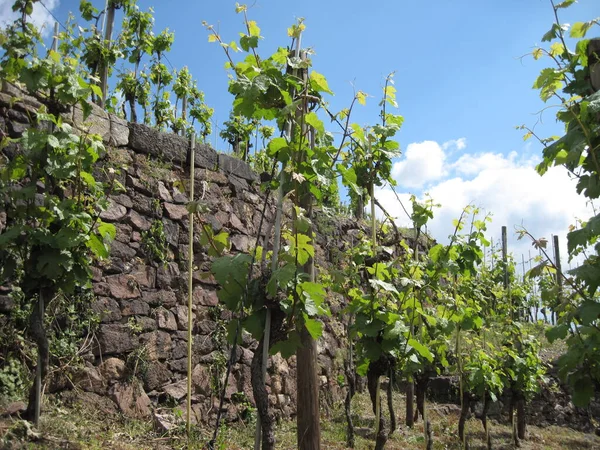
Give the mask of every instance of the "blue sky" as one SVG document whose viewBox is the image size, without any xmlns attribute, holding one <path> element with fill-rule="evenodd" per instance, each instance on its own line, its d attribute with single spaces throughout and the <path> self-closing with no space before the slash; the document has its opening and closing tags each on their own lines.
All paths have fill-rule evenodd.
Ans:
<svg viewBox="0 0 600 450">
<path fill-rule="evenodd" d="M 531 51 L 552 24 L 554 18 L 549 0 L 455 0 L 401 1 L 307 0 L 300 2 L 281 0 L 256 0 L 247 14 L 261 26 L 260 54 L 267 55 L 290 42 L 285 30 L 299 17 L 304 17 L 306 26 L 302 44 L 314 49 L 313 68 L 326 76 L 335 95 L 329 99 L 333 111 L 349 106 L 355 88 L 372 95 L 366 106 L 355 109 L 354 121 L 363 125 L 376 123 L 378 116 L 378 102 L 386 75 L 394 70 L 399 112 L 406 119 L 398 138 L 405 153 L 395 164 L 394 171 L 402 198 L 429 192 L 443 205 L 431 230 L 441 240 L 450 232 L 452 220 L 466 203 L 473 202 L 494 213 L 494 230 L 504 224 L 512 227 L 523 224 L 538 236 L 564 235 L 574 216 L 584 217 L 588 212 L 565 174 L 558 169 L 541 178 L 532 170 L 542 151 L 536 142 L 524 143 L 516 125 L 533 125 L 537 120 L 535 113 L 545 106 L 531 87 L 540 70 L 549 62 L 520 57 Z M 161 0 L 140 0 L 140 9 L 155 8 L 155 32 L 167 27 L 175 32 L 175 44 L 167 59 L 177 68 L 187 65 L 206 96 L 206 102 L 214 109 L 218 125 L 227 119 L 232 99 L 227 92 L 227 74 L 223 67 L 226 58 L 218 45 L 208 43 L 202 20 L 215 25 L 225 41 L 236 39 L 243 26 L 243 18 L 235 13 L 235 1 Z M 600 12 L 597 0 L 582 0 L 562 13 L 561 22 L 588 21 Z M 45 0 L 45 4 L 64 22 L 68 12 L 78 10 L 78 0 Z M 550 110 L 538 130 L 542 136 L 561 133 Z M 403 222 L 399 206 L 385 188 L 377 194 L 386 207 Z M 6 17 L 11 0 L 0 0 L 0 19 Z M 224 144 L 217 139 L 218 150 L 224 150 Z M 526 246 L 521 245 L 515 252 L 525 252 Z M 100 8 L 104 2 L 96 0 L 95 5 Z M 38 7 L 41 21 L 44 12 Z"/>
</svg>

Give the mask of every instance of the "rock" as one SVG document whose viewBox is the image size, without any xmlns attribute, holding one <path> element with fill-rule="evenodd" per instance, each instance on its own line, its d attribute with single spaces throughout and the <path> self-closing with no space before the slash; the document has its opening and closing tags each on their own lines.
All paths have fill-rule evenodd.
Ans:
<svg viewBox="0 0 600 450">
<path fill-rule="evenodd" d="M 225 172 L 225 173 L 232 174 L 245 180 L 252 181 L 258 180 L 258 176 L 250 167 L 247 163 L 237 158 L 224 154 L 218 154 L 218 159 L 219 169 Z"/>
<path fill-rule="evenodd" d="M 94 353 L 98 355 L 98 349 L 103 355 L 127 353 L 131 351 L 138 346 L 137 337 L 132 336 L 131 331 L 127 325 L 123 324 L 101 324 L 99 329 L 98 336 L 99 350 L 97 347 Z"/>
<path fill-rule="evenodd" d="M 112 357 L 105 360 L 100 364 L 99 369 L 101 374 L 108 383 L 110 383 L 121 380 L 124 378 L 126 371 L 126 365 L 124 361 L 120 359 Z"/>
<path fill-rule="evenodd" d="M 193 392 L 200 395 L 209 396 L 211 393 L 211 374 L 208 368 L 200 364 L 195 366 L 192 372 L 192 378 Z"/>
<path fill-rule="evenodd" d="M 164 210 L 167 216 L 168 217 L 173 220 L 181 220 L 189 215 L 189 213 L 185 207 L 181 205 L 166 202 L 162 205 L 164 206 Z"/>
<path fill-rule="evenodd" d="M 110 124 L 110 137 L 109 144 L 113 146 L 120 147 L 126 146 L 129 142 L 129 129 L 127 121 L 113 114 L 109 114 Z"/>
<path fill-rule="evenodd" d="M 202 320 L 197 323 L 196 326 L 199 334 L 204 335 L 208 335 L 212 333 L 217 329 L 217 325 L 214 321 L 206 320 Z"/>
<path fill-rule="evenodd" d="M 218 154 L 209 146 L 205 144 L 196 144 L 195 151 L 195 166 L 208 169 L 212 171 L 216 170 L 218 166 Z"/>
<path fill-rule="evenodd" d="M 80 370 L 74 377 L 74 384 L 80 388 L 87 392 L 93 392 L 100 395 L 104 395 L 106 393 L 107 385 L 97 368 L 90 365 Z"/>
<path fill-rule="evenodd" d="M 157 414 L 156 411 L 153 415 L 153 425 L 156 432 L 162 435 L 167 433 L 177 427 L 175 417 L 171 415 L 167 414 Z"/>
<path fill-rule="evenodd" d="M 161 307 L 155 311 L 156 316 L 158 328 L 163 329 L 174 331 L 178 329 L 177 324 L 174 314 L 170 311 Z"/>
<path fill-rule="evenodd" d="M 149 390 L 153 390 L 157 389 L 161 387 L 170 381 L 173 376 L 173 374 L 169 369 L 166 364 L 158 361 L 153 361 L 148 363 L 147 369 L 143 377 L 144 381 L 145 388 Z"/>
<path fill-rule="evenodd" d="M 184 379 L 177 382 L 163 387 L 163 392 L 173 399 L 177 400 L 181 399 L 187 395 L 187 381 L 188 380 Z"/>
<path fill-rule="evenodd" d="M 127 275 L 112 275 L 106 277 L 106 282 L 108 286 L 111 296 L 118 299 L 130 299 L 137 298 L 141 296 L 136 280 L 132 277 Z"/>
<path fill-rule="evenodd" d="M 9 403 L 3 411 L 1 415 L 1 417 L 7 417 L 15 415 L 20 415 L 26 411 L 27 407 L 27 406 L 24 402 L 20 401 Z"/>
<path fill-rule="evenodd" d="M 160 289 L 165 289 L 175 287 L 177 283 L 177 279 L 180 275 L 180 271 L 177 263 L 173 262 L 169 262 L 166 266 L 160 266 L 157 270 L 157 287 Z"/>
<path fill-rule="evenodd" d="M 218 305 L 219 301 L 217 296 L 216 291 L 207 289 L 200 287 L 196 287 L 193 291 L 193 303 L 196 304 L 206 306 L 214 306 Z"/>
<path fill-rule="evenodd" d="M 188 203 L 188 197 L 177 188 L 173 186 L 172 193 L 172 200 L 174 203 L 183 204 Z"/>
<path fill-rule="evenodd" d="M 163 331 L 159 330 L 143 334 L 140 337 L 140 343 L 146 346 L 148 357 L 148 359 L 153 361 L 158 360 L 164 360 L 171 357 L 172 340 L 170 335 Z"/>
<path fill-rule="evenodd" d="M 131 276 L 133 276 L 137 282 L 139 286 L 150 289 L 154 289 L 156 282 L 156 268 L 149 266 L 138 266 L 135 270 L 131 272 Z"/>
<path fill-rule="evenodd" d="M 182 358 L 178 359 L 175 359 L 168 362 L 169 367 L 172 371 L 180 373 L 187 373 L 187 358 Z"/>
<path fill-rule="evenodd" d="M 127 208 L 131 208 L 133 207 L 133 203 L 131 199 L 128 195 L 124 194 L 117 194 L 119 195 L 114 195 L 111 197 L 113 201 Z"/>
<path fill-rule="evenodd" d="M 188 307 L 184 305 L 177 305 L 174 309 L 174 313 L 176 318 L 177 324 L 179 330 L 188 330 Z"/>
<path fill-rule="evenodd" d="M 144 316 L 136 316 L 135 319 L 137 325 L 141 330 L 141 332 L 145 332 L 154 331 L 157 329 L 157 324 L 155 319 L 150 317 Z"/>
<path fill-rule="evenodd" d="M 238 234 L 230 237 L 230 241 L 234 249 L 244 253 L 248 253 L 250 249 L 254 247 L 254 243 L 247 235 Z"/>
<path fill-rule="evenodd" d="M 186 162 L 189 145 L 189 141 L 185 138 L 172 134 L 161 132 L 142 124 L 133 123 L 129 123 L 129 143 L 130 147 L 139 152 L 151 155 L 160 158 L 164 161 L 175 162 L 181 164 Z"/>
<path fill-rule="evenodd" d="M 126 244 L 130 242 L 132 235 L 132 227 L 126 224 L 118 223 L 119 224 L 115 224 L 116 231 L 116 235 L 115 240 Z"/>
<path fill-rule="evenodd" d="M 88 103 L 92 108 L 91 114 L 84 120 L 83 111 L 79 105 L 75 105 L 73 108 L 73 121 L 75 128 L 90 134 L 96 134 L 100 136 L 105 143 L 109 143 L 111 135 L 111 129 L 109 116 L 103 109 L 93 103 L 89 102 Z"/>
<path fill-rule="evenodd" d="M 128 417 L 141 419 L 150 417 L 152 412 L 151 407 L 151 401 L 140 384 L 136 382 L 131 384 L 125 383 L 114 384 L 110 391 L 110 397 L 117 405 L 123 414 Z"/>
<path fill-rule="evenodd" d="M 168 244 L 175 247 L 177 246 L 179 239 L 179 225 L 169 219 L 163 218 L 163 227 L 166 239 Z"/>
<path fill-rule="evenodd" d="M 250 366 L 251 363 L 254 355 L 254 352 L 246 348 L 241 347 L 240 357 L 239 358 L 239 362 L 240 362 L 245 365 Z"/>
<path fill-rule="evenodd" d="M 158 181 L 158 194 L 161 199 L 166 202 L 173 202 L 173 198 L 168 190 L 162 181 Z"/>
<path fill-rule="evenodd" d="M 132 175 L 128 174 L 126 178 L 126 186 L 133 189 L 138 192 L 147 196 L 152 196 L 153 193 L 152 184 L 156 184 L 156 180 L 152 180 L 152 182 L 143 182 L 138 178 L 132 176 Z M 139 209 L 139 205 L 137 205 L 136 209 Z"/>
<path fill-rule="evenodd" d="M 142 300 L 147 303 L 151 306 L 163 306 L 166 308 L 170 308 L 176 305 L 177 301 L 176 294 L 172 291 L 163 289 L 158 291 L 142 291 Z"/>
<path fill-rule="evenodd" d="M 148 231 L 151 227 L 151 223 L 137 212 L 134 209 L 130 210 L 125 219 L 127 223 L 133 226 L 134 229 L 142 231 Z"/>
<path fill-rule="evenodd" d="M 9 313 L 11 312 L 14 306 L 14 300 L 8 295 L 0 295 L 0 313 L 4 314 Z"/>
<path fill-rule="evenodd" d="M 247 230 L 238 217 L 233 213 L 231 213 L 228 224 L 229 227 L 234 227 L 232 228 L 236 229 L 242 233 L 247 233 Z"/>
<path fill-rule="evenodd" d="M 148 304 L 142 300 L 136 299 L 132 300 L 121 300 L 121 312 L 123 316 L 133 316 L 131 315 L 140 316 L 147 316 L 150 312 L 150 308 Z"/>
<path fill-rule="evenodd" d="M 107 297 L 98 297 L 92 301 L 91 307 L 92 311 L 98 315 L 101 322 L 105 323 L 110 322 L 114 322 L 119 321 L 122 317 L 118 302 L 111 298 Z"/>
<path fill-rule="evenodd" d="M 136 250 L 135 250 L 128 245 L 118 241 L 117 239 L 111 243 L 110 248 L 110 256 L 113 257 L 118 258 L 126 262 L 130 261 L 134 258 L 136 254 Z"/>
<path fill-rule="evenodd" d="M 127 208 L 117 203 L 114 200 L 110 199 L 108 201 L 109 203 L 107 209 L 100 213 L 100 217 L 101 219 L 109 222 L 113 222 L 121 220 L 125 216 L 127 212 Z"/>
</svg>

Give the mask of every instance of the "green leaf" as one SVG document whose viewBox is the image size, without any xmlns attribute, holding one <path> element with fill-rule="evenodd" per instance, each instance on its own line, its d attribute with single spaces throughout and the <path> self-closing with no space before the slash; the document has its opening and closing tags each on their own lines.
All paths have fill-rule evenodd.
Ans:
<svg viewBox="0 0 600 450">
<path fill-rule="evenodd" d="M 244 319 L 243 324 L 244 327 L 257 341 L 261 339 L 264 332 L 265 321 L 266 315 L 266 311 L 264 308 L 257 311 L 255 311 Z"/>
<path fill-rule="evenodd" d="M 100 87 L 94 84 L 90 84 L 90 87 L 91 89 L 98 98 L 102 98 L 102 91 Z"/>
<path fill-rule="evenodd" d="M 595 383 L 591 380 L 586 377 L 576 380 L 573 386 L 573 390 L 572 400 L 575 406 L 582 407 L 587 407 L 590 401 L 595 395 Z"/>
<path fill-rule="evenodd" d="M 552 343 L 558 339 L 564 339 L 567 335 L 569 326 L 565 324 L 561 324 L 550 328 L 544 333 L 549 342 Z"/>
<path fill-rule="evenodd" d="M 48 135 L 47 137 L 47 141 L 48 145 L 54 148 L 56 148 L 60 147 L 60 143 L 56 136 L 52 135 Z"/>
<path fill-rule="evenodd" d="M 304 299 L 304 308 L 308 316 L 313 316 L 318 315 L 324 312 L 324 310 L 321 305 L 323 304 L 326 294 L 324 287 L 318 283 L 306 281 L 299 284 L 297 290 L 300 297 Z"/>
<path fill-rule="evenodd" d="M 236 337 L 236 333 L 238 330 L 238 323 L 239 323 L 238 319 L 232 319 L 226 324 L 227 336 L 227 341 L 232 345 Z M 237 343 L 238 345 L 242 343 L 242 333 L 238 331 L 237 336 Z"/>
<path fill-rule="evenodd" d="M 578 309 L 578 314 L 581 320 L 583 325 L 589 325 L 596 320 L 597 320 L 600 315 L 600 303 L 596 302 L 592 300 L 587 300 L 580 305 Z"/>
<path fill-rule="evenodd" d="M 313 70 L 310 74 L 310 84 L 312 89 L 317 92 L 325 92 L 329 94 L 333 95 L 333 93 L 330 89 L 327 82 L 326 78 L 321 74 Z"/>
<path fill-rule="evenodd" d="M 109 257 L 109 252 L 105 245 L 103 240 L 96 234 L 92 234 L 86 243 L 87 247 L 91 250 L 96 257 L 104 259 Z"/>
<path fill-rule="evenodd" d="M 301 342 L 299 334 L 295 331 L 291 331 L 288 335 L 287 339 L 278 342 L 270 348 L 269 353 L 271 355 L 278 354 L 276 353 L 280 352 L 283 358 L 288 358 L 295 354 L 297 349 L 301 347 Z"/>
<path fill-rule="evenodd" d="M 429 362 L 433 362 L 433 355 L 428 348 L 414 339 L 409 339 L 408 341 L 408 345 L 415 349 L 422 357 L 426 358 Z"/>
<path fill-rule="evenodd" d="M 569 6 L 576 2 L 576 0 L 564 0 L 564 1 L 555 5 L 556 10 L 557 9 L 570 7 Z"/>
<path fill-rule="evenodd" d="M 315 112 L 310 112 L 305 116 L 305 120 L 307 124 L 311 126 L 320 134 L 324 134 L 325 132 L 325 128 L 323 122 L 320 120 Z"/>
<path fill-rule="evenodd" d="M 304 323 L 306 328 L 313 339 L 317 339 L 322 336 L 323 328 L 323 323 L 318 320 L 308 317 L 305 313 L 304 318 Z"/>
</svg>

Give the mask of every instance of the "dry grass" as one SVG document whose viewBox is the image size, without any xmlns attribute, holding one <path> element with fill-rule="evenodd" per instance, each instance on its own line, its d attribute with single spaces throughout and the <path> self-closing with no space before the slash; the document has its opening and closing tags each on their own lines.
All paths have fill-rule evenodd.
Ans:
<svg viewBox="0 0 600 450">
<path fill-rule="evenodd" d="M 118 450 L 149 449 L 203 449 L 210 436 L 209 429 L 195 430 L 193 441 L 188 446 L 183 426 L 166 436 L 162 436 L 153 431 L 151 420 L 145 421 L 127 419 L 111 410 L 110 404 L 102 405 L 62 401 L 54 397 L 48 404 L 40 428 L 40 438 L 7 439 L 8 433 L 24 435 L 22 423 L 4 419 L 0 421 L 0 448 L 13 449 L 45 448 L 50 449 L 114 449 Z M 528 440 L 522 443 L 522 450 L 555 449 L 600 449 L 600 438 L 566 428 L 554 427 L 541 428 L 530 425 Z M 444 405 L 428 404 L 428 413 L 433 427 L 434 449 L 461 449 L 457 434 L 458 408 L 454 405 Z M 396 395 L 394 401 L 400 425 L 386 445 L 386 449 L 425 449 L 422 422 L 417 423 L 413 429 L 406 428 L 401 420 L 404 416 L 404 401 L 402 395 Z M 353 403 L 357 450 L 372 449 L 374 440 L 373 426 L 374 418 L 367 396 L 359 393 Z M 342 409 L 321 416 L 322 436 L 322 449 L 345 450 L 346 426 Z M 254 439 L 254 424 L 222 427 L 217 448 L 235 450 L 252 448 Z M 295 422 L 283 420 L 277 427 L 277 449 L 296 450 Z M 494 449 L 513 449 L 511 430 L 508 425 L 491 421 L 491 435 Z M 480 421 L 471 418 L 466 425 L 471 449 L 485 449 L 484 433 Z"/>
</svg>

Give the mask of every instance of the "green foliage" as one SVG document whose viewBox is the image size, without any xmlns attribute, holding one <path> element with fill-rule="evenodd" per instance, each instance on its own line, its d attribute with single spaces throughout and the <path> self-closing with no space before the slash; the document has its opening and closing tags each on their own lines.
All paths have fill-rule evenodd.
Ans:
<svg viewBox="0 0 600 450">
<path fill-rule="evenodd" d="M 570 26 L 559 22 L 559 10 L 570 6 L 572 0 L 553 5 L 556 21 L 541 40 L 548 43 L 549 48 L 536 48 L 532 54 L 535 59 L 546 57 L 551 66 L 542 70 L 533 87 L 539 90 L 543 102 L 554 101 L 557 107 L 556 119 L 564 124 L 565 134 L 561 137 L 537 138 L 544 147 L 542 161 L 537 168 L 540 174 L 546 173 L 551 166 L 562 166 L 577 178 L 576 191 L 591 201 L 600 197 L 600 92 L 596 92 L 590 82 L 591 61 L 596 60 L 589 55 L 587 33 L 599 23 L 597 18 L 587 22 L 577 22 Z M 574 390 L 574 402 L 581 406 L 587 405 L 594 392 L 592 386 L 600 381 L 600 371 L 596 363 L 600 358 L 599 348 L 600 334 L 598 327 L 598 289 L 600 285 L 600 261 L 598 257 L 600 228 L 597 215 L 573 227 L 567 235 L 569 259 L 582 255 L 580 266 L 571 271 L 572 277 L 562 277 L 543 248 L 546 243 L 534 239 L 534 244 L 544 251 L 545 258 L 531 275 L 540 277 L 543 297 L 558 319 L 557 326 L 547 332 L 550 340 L 567 338 L 568 351 L 559 358 L 559 369 L 563 378 Z M 534 130 L 522 126 L 527 132 L 525 139 L 535 135 Z M 568 47 L 568 37 L 576 39 L 573 49 Z M 559 283 L 551 274 L 561 278 Z"/>
<path fill-rule="evenodd" d="M 149 261 L 154 262 L 161 265 L 165 265 L 168 261 L 169 258 L 168 245 L 164 229 L 163 221 L 158 219 L 153 221 L 150 229 L 141 233 L 141 241 L 142 247 L 147 256 Z"/>
<path fill-rule="evenodd" d="M 0 166 L 0 195 L 6 215 L 6 225 L 0 236 L 0 284 L 10 286 L 23 302 L 20 311 L 27 311 L 31 321 L 30 332 L 39 348 L 45 349 L 47 343 L 51 355 L 58 360 L 76 353 L 75 343 L 90 324 L 77 317 L 81 310 L 77 298 L 85 298 L 86 310 L 90 300 L 87 289 L 91 286 L 90 264 L 97 258 L 106 257 L 116 232 L 113 225 L 100 221 L 99 214 L 107 204 L 106 197 L 117 185 L 114 174 L 109 174 L 107 185 L 97 181 L 93 175 L 95 164 L 104 149 L 100 136 L 76 133 L 69 124 L 64 123 L 60 115 L 64 108 L 79 105 L 86 119 L 92 109 L 87 100 L 98 93 L 98 87 L 88 83 L 81 77 L 73 60 L 61 58 L 57 52 L 49 51 L 45 58 L 37 57 L 34 52 L 38 36 L 26 22 L 33 1 L 14 3 L 22 18 L 7 33 L 8 37 L 3 46 L 5 52 L 0 63 L 0 74 L 2 79 L 24 85 L 30 93 L 44 99 L 44 105 L 37 111 L 29 129 L 25 131 L 20 139 L 3 139 L 0 148 L 5 163 Z M 56 314 L 60 310 L 63 322 L 60 330 L 54 329 Z M 10 158 L 4 152 L 8 143 L 14 143 L 16 150 Z M 42 373 L 46 372 L 49 354 L 42 356 Z M 58 297 L 66 299 L 57 307 L 54 303 Z"/>
</svg>

